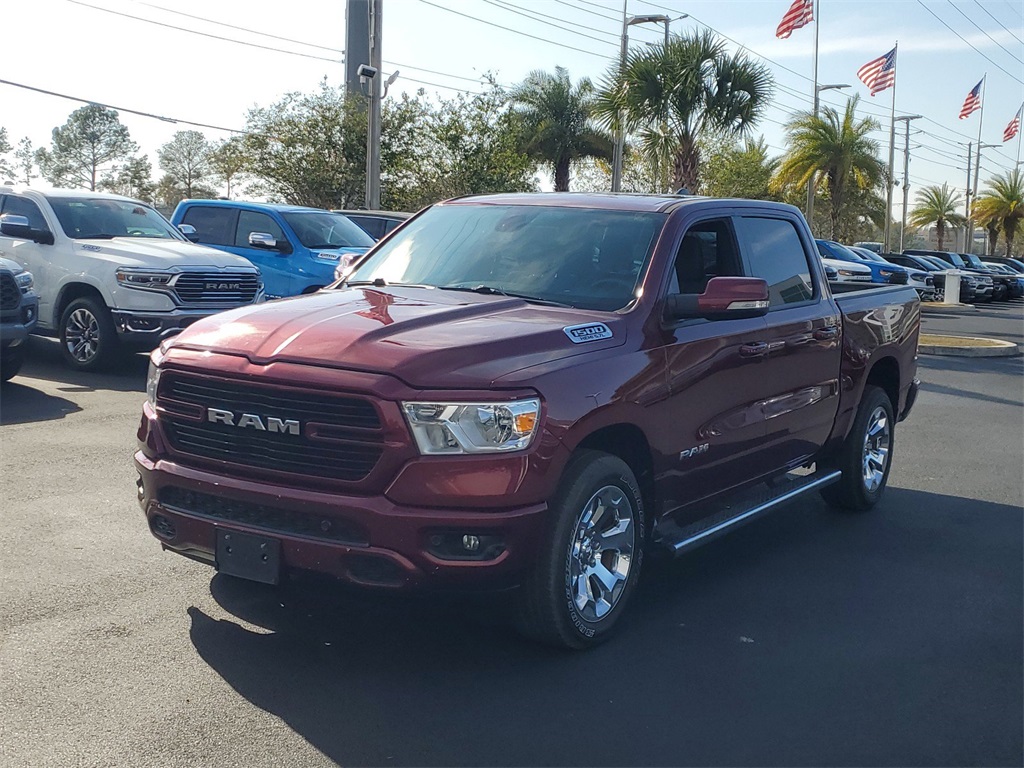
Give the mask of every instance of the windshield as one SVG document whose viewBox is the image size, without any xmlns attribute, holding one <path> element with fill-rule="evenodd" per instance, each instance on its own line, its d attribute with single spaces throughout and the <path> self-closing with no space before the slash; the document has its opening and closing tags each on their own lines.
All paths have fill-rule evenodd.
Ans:
<svg viewBox="0 0 1024 768">
<path fill-rule="evenodd" d="M 502 294 L 596 310 L 617 310 L 629 304 L 635 297 L 638 281 L 667 215 L 659 213 L 619 211 L 562 207 L 458 204 L 433 207 L 395 233 L 350 276 L 350 283 L 376 280 Z"/>
<path fill-rule="evenodd" d="M 330 249 L 346 247 L 359 247 L 368 248 L 375 242 L 367 233 L 343 215 L 325 211 L 285 212 L 283 216 L 303 246 L 312 249 Z"/>
<path fill-rule="evenodd" d="M 834 241 L 817 241 L 820 247 L 824 248 L 827 256 L 849 261 L 862 262 L 867 261 L 863 257 L 846 247 Z"/>
<path fill-rule="evenodd" d="M 977 255 L 973 254 L 963 254 L 962 257 L 970 266 L 979 269 L 985 270 L 987 268 L 978 257 Z"/>
<path fill-rule="evenodd" d="M 151 207 L 138 202 L 105 198 L 58 198 L 47 198 L 62 228 L 68 237 L 75 239 L 110 239 L 116 237 L 137 237 L 182 240 L 186 239 L 164 217 Z"/>
<path fill-rule="evenodd" d="M 930 257 L 922 256 L 921 258 L 932 264 L 936 269 L 941 270 L 946 270 L 953 269 L 951 265 L 936 257 Z"/>
</svg>

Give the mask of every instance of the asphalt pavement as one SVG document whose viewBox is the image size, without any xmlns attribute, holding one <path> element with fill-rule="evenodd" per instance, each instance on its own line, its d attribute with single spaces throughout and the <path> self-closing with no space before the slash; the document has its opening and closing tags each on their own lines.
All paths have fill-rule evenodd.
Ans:
<svg viewBox="0 0 1024 768">
<path fill-rule="evenodd" d="M 0 396 L 0 766 L 18 766 L 609 765 L 1021 765 L 1024 760 L 1024 479 L 1024 365 L 1021 357 L 977 359 L 921 356 L 923 389 L 913 414 L 896 431 L 894 468 L 884 501 L 867 515 L 837 514 L 815 498 L 800 502 L 675 561 L 652 559 L 619 635 L 593 652 L 571 654 L 533 646 L 509 632 L 502 598 L 402 598 L 354 593 L 308 579 L 280 589 L 220 577 L 204 566 L 159 550 L 136 504 L 132 461 L 147 361 L 139 355 L 113 375 L 77 375 L 61 367 L 54 341 L 32 339 L 32 359 Z M 927 314 L 925 330 L 1024 341 L 1024 303 Z"/>
</svg>

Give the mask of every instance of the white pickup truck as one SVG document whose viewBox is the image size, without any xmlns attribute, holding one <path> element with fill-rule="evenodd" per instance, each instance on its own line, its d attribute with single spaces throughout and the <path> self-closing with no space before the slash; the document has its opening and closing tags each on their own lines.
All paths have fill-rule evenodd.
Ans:
<svg viewBox="0 0 1024 768">
<path fill-rule="evenodd" d="M 244 258 L 192 243 L 152 207 L 130 198 L 95 192 L 0 187 L 0 257 L 12 260 L 33 273 L 39 298 L 38 332 L 59 336 L 62 354 L 69 365 L 80 370 L 96 370 L 108 364 L 122 348 L 141 350 L 154 349 L 162 339 L 215 312 L 263 301 L 263 288 L 259 270 Z"/>
</svg>

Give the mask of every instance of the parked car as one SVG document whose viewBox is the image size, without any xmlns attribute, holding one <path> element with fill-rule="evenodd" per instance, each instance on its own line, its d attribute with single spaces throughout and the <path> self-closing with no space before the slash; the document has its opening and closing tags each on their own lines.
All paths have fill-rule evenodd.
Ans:
<svg viewBox="0 0 1024 768">
<path fill-rule="evenodd" d="M 215 200 L 184 200 L 177 205 L 171 220 L 176 225 L 189 225 L 195 229 L 193 239 L 197 242 L 246 258 L 261 270 L 268 299 L 279 298 L 314 292 L 333 282 L 335 266 L 363 254 L 374 241 L 367 233 L 343 215 L 322 209 L 262 203 Z"/>
<path fill-rule="evenodd" d="M 380 240 L 384 235 L 388 234 L 413 215 L 412 213 L 402 212 L 370 210 L 335 210 L 334 212 L 345 216 L 372 237 L 374 241 Z"/>
<path fill-rule="evenodd" d="M 977 279 L 968 276 L 958 270 L 948 269 L 944 266 L 940 266 L 925 257 L 907 255 L 903 254 L 886 254 L 886 259 L 892 263 L 912 269 L 919 269 L 929 272 L 934 280 L 935 290 L 934 301 L 944 301 L 945 297 L 946 275 L 951 272 L 961 276 L 959 282 L 959 302 L 964 303 L 973 303 L 976 299 Z"/>
<path fill-rule="evenodd" d="M 960 253 L 960 256 L 968 265 L 971 269 L 991 276 L 993 281 L 993 301 L 1001 301 L 1011 297 L 1015 290 L 1014 280 L 993 270 L 988 266 L 975 254 Z"/>
<path fill-rule="evenodd" d="M 988 256 L 985 261 L 1001 264 L 1008 267 L 1018 273 L 1024 274 L 1024 261 L 1016 258 L 1008 257 Z"/>
<path fill-rule="evenodd" d="M 853 244 L 857 247 L 879 254 L 883 251 L 883 242 L 863 241 Z"/>
<path fill-rule="evenodd" d="M 959 254 L 953 252 L 919 249 L 907 249 L 902 253 L 910 255 L 924 256 L 947 268 L 951 267 L 960 271 L 977 277 L 976 301 L 992 301 L 994 297 L 994 283 L 991 273 L 984 270 L 973 269 Z"/>
<path fill-rule="evenodd" d="M 873 282 L 871 269 L 864 265 L 858 263 L 823 257 L 822 255 L 821 260 L 827 269 L 832 269 L 836 274 L 835 280 L 847 282 Z"/>
<path fill-rule="evenodd" d="M 935 294 L 934 280 L 927 271 L 906 267 L 908 275 L 908 284 L 916 289 L 922 301 L 933 301 Z M 889 254 L 882 255 L 866 249 L 855 246 L 846 246 L 852 251 L 867 260 L 880 264 L 894 264 L 888 258 Z"/>
<path fill-rule="evenodd" d="M 58 336 L 64 361 L 76 370 L 97 370 L 113 360 L 119 349 L 149 350 L 198 319 L 220 311 L 262 301 L 262 286 L 258 270 L 245 259 L 188 242 L 163 216 L 143 202 L 116 195 L 76 190 L 46 190 L 0 188 L 0 254 L 33 273 L 39 300 L 37 331 Z"/>
<path fill-rule="evenodd" d="M 345 284 L 304 297 L 209 318 L 153 354 L 135 457 L 139 500 L 151 532 L 163 548 L 215 566 L 222 574 L 274 584 L 292 570 L 313 570 L 367 587 L 505 589 L 526 635 L 562 647 L 583 648 L 605 639 L 620 619 L 641 574 L 646 546 L 680 553 L 795 497 L 819 491 L 835 506 L 864 511 L 879 502 L 891 467 L 894 430 L 915 403 L 920 303 L 908 286 L 840 285 L 830 291 L 811 234 L 798 209 L 781 203 L 674 196 L 553 194 L 469 196 L 431 207 L 370 250 Z"/>
<path fill-rule="evenodd" d="M 34 290 L 33 275 L 18 264 L 8 259 L 0 258 L 0 381 L 6 382 L 18 374 L 26 357 L 28 335 L 33 331 L 38 319 L 38 298 Z"/>
<path fill-rule="evenodd" d="M 834 241 L 819 239 L 815 241 L 822 256 L 848 262 L 857 263 L 870 268 L 873 282 L 891 284 L 905 284 L 909 282 L 908 270 L 900 266 L 889 264 L 881 264 L 868 259 L 854 252 L 847 247 Z"/>
<path fill-rule="evenodd" d="M 1010 278 L 1012 281 L 1009 285 L 1009 291 L 1008 298 L 1013 299 L 1024 296 L 1024 273 L 1019 273 L 1015 271 L 1007 265 L 994 262 L 984 261 L 985 266 L 996 273 Z"/>
</svg>

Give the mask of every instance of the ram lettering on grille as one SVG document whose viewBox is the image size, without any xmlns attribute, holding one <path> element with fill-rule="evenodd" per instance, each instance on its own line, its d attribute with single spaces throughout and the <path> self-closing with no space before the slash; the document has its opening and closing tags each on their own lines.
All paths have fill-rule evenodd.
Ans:
<svg viewBox="0 0 1024 768">
<path fill-rule="evenodd" d="M 236 418 L 232 411 L 214 408 L 207 408 L 207 421 L 215 423 L 219 423 L 242 428 L 251 428 L 260 431 L 286 433 L 297 435 L 301 434 L 301 426 L 299 420 L 266 417 L 266 424 L 262 416 L 254 414 L 242 413 Z"/>
</svg>

